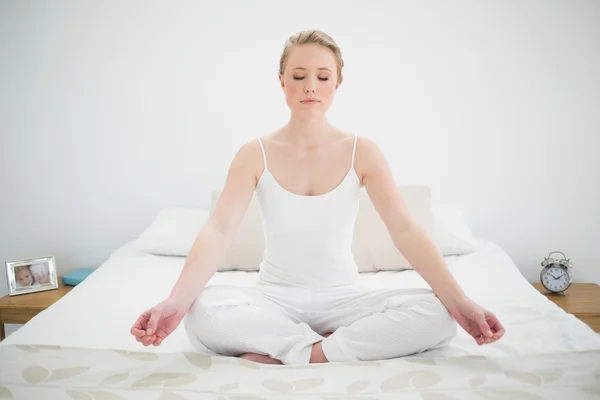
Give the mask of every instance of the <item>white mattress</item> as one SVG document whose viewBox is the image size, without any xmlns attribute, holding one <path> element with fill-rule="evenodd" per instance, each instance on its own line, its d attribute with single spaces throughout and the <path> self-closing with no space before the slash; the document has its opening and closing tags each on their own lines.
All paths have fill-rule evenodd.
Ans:
<svg viewBox="0 0 600 400">
<path fill-rule="evenodd" d="M 161 352 L 194 351 L 181 324 L 171 336 L 158 347 L 145 347 L 135 341 L 128 331 L 141 312 L 161 301 L 168 295 L 180 272 L 185 260 L 180 257 L 161 257 L 140 252 L 133 241 L 116 250 L 103 265 L 67 295 L 1 342 L 0 346 L 15 344 L 38 344 Z M 502 249 L 494 243 L 482 240 L 480 250 L 470 255 L 446 258 L 451 270 L 468 296 L 497 315 L 507 331 L 504 337 L 494 344 L 479 346 L 462 329 L 449 347 L 428 352 L 427 356 L 436 355 L 448 356 L 470 354 L 503 356 L 522 355 L 595 349 L 600 349 L 600 336 L 585 324 L 563 311 L 532 287 L 521 274 L 514 263 Z M 374 288 L 429 287 L 415 271 L 383 272 L 361 274 L 362 282 Z M 257 272 L 218 272 L 208 284 L 252 285 L 257 277 Z"/>
</svg>

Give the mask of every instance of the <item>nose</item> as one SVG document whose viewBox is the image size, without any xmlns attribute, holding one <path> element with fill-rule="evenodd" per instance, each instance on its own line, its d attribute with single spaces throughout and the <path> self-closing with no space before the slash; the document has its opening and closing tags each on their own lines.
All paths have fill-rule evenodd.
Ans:
<svg viewBox="0 0 600 400">
<path fill-rule="evenodd" d="M 304 92 L 308 94 L 309 93 L 315 93 L 316 89 L 316 88 L 314 83 L 309 81 L 310 82 L 307 82 L 305 87 L 304 88 Z"/>
</svg>

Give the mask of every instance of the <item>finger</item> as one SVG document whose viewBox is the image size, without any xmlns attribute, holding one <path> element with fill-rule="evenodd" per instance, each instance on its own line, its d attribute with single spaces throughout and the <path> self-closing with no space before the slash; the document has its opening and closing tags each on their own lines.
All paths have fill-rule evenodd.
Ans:
<svg viewBox="0 0 600 400">
<path fill-rule="evenodd" d="M 477 337 L 477 342 L 478 346 L 482 346 L 483 344 L 483 338 L 484 337 L 481 336 Z"/>
<path fill-rule="evenodd" d="M 492 336 L 492 332 L 490 327 L 488 324 L 486 316 L 484 313 L 482 313 L 477 315 L 476 320 L 480 330 L 484 337 L 490 337 Z"/>
<path fill-rule="evenodd" d="M 497 320 L 494 320 L 490 325 L 492 329 L 496 332 L 500 332 L 504 333 L 505 330 L 502 324 Z"/>
<path fill-rule="evenodd" d="M 145 326 L 149 319 L 151 314 L 151 309 L 144 311 L 139 317 L 134 324 L 134 327 L 141 329 Z"/>
<path fill-rule="evenodd" d="M 495 332 L 493 336 L 489 338 L 485 338 L 485 343 L 489 344 L 495 342 L 500 339 L 501 335 L 499 335 L 496 333 Z"/>
<path fill-rule="evenodd" d="M 158 337 L 160 338 L 157 338 L 153 344 L 155 346 L 159 346 L 162 342 L 162 338 Z"/>
<path fill-rule="evenodd" d="M 141 323 L 135 322 L 137 323 L 133 325 L 129 332 L 135 336 L 142 334 L 142 336 L 145 332 Z"/>
<path fill-rule="evenodd" d="M 153 342 L 156 337 L 154 336 L 149 335 L 142 339 L 142 342 L 144 346 L 148 346 Z"/>
<path fill-rule="evenodd" d="M 131 329 L 131 334 L 137 337 L 143 337 L 145 335 L 145 331 L 140 329 L 134 328 Z"/>
<path fill-rule="evenodd" d="M 150 316 L 149 321 L 147 327 L 147 334 L 150 335 L 156 332 L 157 328 L 158 322 L 160 319 L 162 313 L 159 311 L 154 311 Z"/>
<path fill-rule="evenodd" d="M 489 340 L 483 337 L 482 336 L 479 340 L 479 346 L 482 346 L 486 344 L 489 344 Z"/>
</svg>

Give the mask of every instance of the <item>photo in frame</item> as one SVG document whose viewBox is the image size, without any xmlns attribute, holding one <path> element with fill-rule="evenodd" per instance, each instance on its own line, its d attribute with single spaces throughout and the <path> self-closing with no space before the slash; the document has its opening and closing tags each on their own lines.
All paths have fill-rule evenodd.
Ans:
<svg viewBox="0 0 600 400">
<path fill-rule="evenodd" d="M 6 269 L 8 284 L 9 296 L 19 295 L 56 289 L 58 288 L 58 279 L 55 260 L 54 256 L 49 256 L 45 257 L 10 261 L 6 261 Z"/>
</svg>

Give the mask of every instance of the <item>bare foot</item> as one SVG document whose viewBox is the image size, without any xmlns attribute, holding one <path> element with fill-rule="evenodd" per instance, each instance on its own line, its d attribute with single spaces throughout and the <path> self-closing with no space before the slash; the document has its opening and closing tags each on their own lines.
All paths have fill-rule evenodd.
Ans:
<svg viewBox="0 0 600 400">
<path fill-rule="evenodd" d="M 241 358 L 259 363 L 270 364 L 284 364 L 280 361 L 272 358 L 266 355 L 262 355 L 254 353 L 246 353 L 240 356 L 240 358 Z"/>
<path fill-rule="evenodd" d="M 309 363 L 325 363 L 329 362 L 324 353 L 322 347 L 322 342 L 318 342 L 313 344 L 309 361 Z"/>
</svg>

